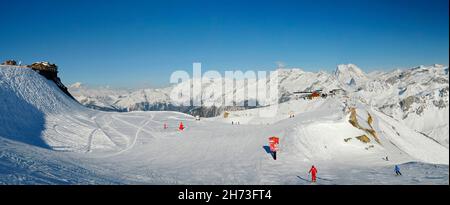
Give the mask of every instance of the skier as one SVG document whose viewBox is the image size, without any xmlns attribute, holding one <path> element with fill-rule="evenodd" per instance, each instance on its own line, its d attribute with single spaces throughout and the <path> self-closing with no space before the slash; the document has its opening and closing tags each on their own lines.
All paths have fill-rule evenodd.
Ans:
<svg viewBox="0 0 450 205">
<path fill-rule="evenodd" d="M 185 130 L 184 129 L 184 126 L 182 122 L 180 122 L 179 129 L 181 131 Z"/>
<path fill-rule="evenodd" d="M 310 173 L 312 176 L 312 182 L 316 182 L 316 178 L 317 170 L 313 164 L 312 166 L 308 173 Z"/>
<path fill-rule="evenodd" d="M 166 123 L 164 123 L 164 129 L 167 129 L 168 127 Z"/>
<path fill-rule="evenodd" d="M 400 171 L 400 167 L 397 165 L 395 165 L 395 172 L 397 176 L 400 175 L 401 176 L 402 175 Z"/>
<path fill-rule="evenodd" d="M 270 145 L 270 149 L 272 153 L 274 160 L 276 160 L 276 155 L 278 147 L 278 144 L 276 143 L 271 143 Z"/>
<path fill-rule="evenodd" d="M 279 140 L 280 139 L 274 136 L 269 138 L 269 145 L 271 153 L 274 159 L 275 161 L 276 159 L 276 155 L 278 148 Z"/>
</svg>

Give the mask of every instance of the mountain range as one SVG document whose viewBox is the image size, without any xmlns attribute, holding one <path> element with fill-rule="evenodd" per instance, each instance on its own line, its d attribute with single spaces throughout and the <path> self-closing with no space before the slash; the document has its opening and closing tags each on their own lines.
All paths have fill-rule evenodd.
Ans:
<svg viewBox="0 0 450 205">
<path fill-rule="evenodd" d="M 377 71 L 366 73 L 356 65 L 352 64 L 337 65 L 336 71 L 330 73 L 322 71 L 316 72 L 309 72 L 298 68 L 286 69 L 277 69 L 279 84 L 279 95 L 268 104 L 280 103 L 298 99 L 298 92 L 309 92 L 317 90 L 328 93 L 332 90 L 339 90 L 345 93 L 341 98 L 349 98 L 368 105 L 393 118 L 405 125 L 437 141 L 448 148 L 449 142 L 448 136 L 449 124 L 449 83 L 448 66 L 439 65 L 419 66 L 407 69 L 398 69 L 391 71 Z M 220 106 L 221 98 L 217 97 L 217 105 L 207 106 L 183 106 L 178 102 L 172 101 L 170 97 L 172 90 L 176 88 L 190 86 L 191 80 L 160 89 L 149 88 L 145 89 L 125 90 L 114 89 L 106 87 L 94 88 L 78 83 L 69 86 L 70 93 L 83 105 L 96 109 L 107 111 L 179 111 L 194 115 L 199 115 L 203 117 L 213 117 L 223 114 L 223 112 L 256 108 L 257 106 Z M 224 80 L 217 81 L 201 81 L 203 92 L 193 98 L 202 100 L 213 91 L 222 88 L 224 94 L 227 94 L 224 88 Z M 242 93 L 245 88 L 237 86 L 227 92 Z"/>
</svg>

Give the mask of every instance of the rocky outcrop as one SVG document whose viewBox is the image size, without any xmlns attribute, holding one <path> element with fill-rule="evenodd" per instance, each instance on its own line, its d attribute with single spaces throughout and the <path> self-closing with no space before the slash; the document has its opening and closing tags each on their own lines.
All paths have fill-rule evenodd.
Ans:
<svg viewBox="0 0 450 205">
<path fill-rule="evenodd" d="M 362 136 L 357 136 L 356 139 L 357 139 L 364 143 L 369 143 L 370 141 L 369 137 L 366 136 L 368 135 L 360 135 Z"/>
<path fill-rule="evenodd" d="M 404 112 L 409 110 L 414 102 L 419 102 L 419 98 L 414 96 L 408 96 L 408 97 L 404 99 L 399 102 L 400 106 Z"/>
<path fill-rule="evenodd" d="M 367 118 L 367 123 L 369 126 L 369 128 L 361 126 L 358 121 L 357 118 L 356 108 L 350 108 L 350 112 L 349 123 L 353 125 L 354 127 L 364 131 L 372 136 L 378 144 L 382 144 L 381 143 L 378 136 L 376 132 L 372 126 L 373 120 L 373 119 L 369 112 Z M 358 136 L 357 139 L 364 142 L 361 138 L 364 136 L 364 140 L 367 141 L 365 138 L 369 139 L 368 138 L 367 135 L 364 135 L 362 137 L 361 135 L 359 139 Z M 370 140 L 368 141 L 369 143 L 370 141 Z"/>
<path fill-rule="evenodd" d="M 52 64 L 48 62 L 37 62 L 27 66 L 28 67 L 34 70 L 42 75 L 48 79 L 52 79 L 57 77 L 58 70 L 58 66 L 56 64 Z"/>
<path fill-rule="evenodd" d="M 14 60 L 7 60 L 3 62 L 2 65 L 6 65 L 15 66 L 17 65 L 17 62 Z"/>
<path fill-rule="evenodd" d="M 32 64 L 27 66 L 27 67 L 32 69 L 37 72 L 41 75 L 45 77 L 46 79 L 51 80 L 67 95 L 73 99 L 76 100 L 70 93 L 67 88 L 61 81 L 57 74 L 58 74 L 58 67 L 56 64 L 52 64 L 48 62 L 37 62 Z"/>
</svg>

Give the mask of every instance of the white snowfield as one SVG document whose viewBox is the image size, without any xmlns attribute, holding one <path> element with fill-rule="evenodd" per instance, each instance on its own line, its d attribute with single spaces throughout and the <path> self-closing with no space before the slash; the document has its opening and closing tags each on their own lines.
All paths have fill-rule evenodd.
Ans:
<svg viewBox="0 0 450 205">
<path fill-rule="evenodd" d="M 312 91 L 320 89 L 327 93 L 337 89 L 337 93 L 346 93 L 354 99 L 378 110 L 388 115 L 414 130 L 434 139 L 448 148 L 449 142 L 449 83 L 448 66 L 436 65 L 422 66 L 406 69 L 399 69 L 391 71 L 377 71 L 367 74 L 354 64 L 345 65 L 338 65 L 335 71 L 330 73 L 325 71 L 311 72 L 296 68 L 286 69 L 277 69 L 279 84 L 279 95 L 265 102 L 259 101 L 260 105 L 265 103 L 284 102 L 303 97 L 295 92 L 302 91 Z M 71 94 L 82 104 L 96 109 L 121 111 L 136 110 L 144 111 L 155 110 L 184 110 L 178 109 L 179 102 L 170 98 L 173 88 L 187 89 L 191 86 L 189 80 L 182 83 L 160 89 L 150 89 L 120 90 L 108 88 L 94 88 L 77 83 L 69 87 Z M 202 92 L 193 93 L 193 99 L 201 99 L 205 102 L 210 102 L 210 97 L 214 97 L 212 101 L 219 105 L 222 99 L 220 93 L 210 93 L 222 89 L 226 99 L 234 93 L 238 96 L 245 92 L 242 80 L 237 80 L 235 87 L 225 85 L 231 81 L 226 78 L 214 81 L 204 80 L 201 84 L 203 88 Z M 249 89 L 248 102 L 255 102 L 255 93 Z M 189 102 L 190 98 L 185 98 L 183 102 Z"/>
<path fill-rule="evenodd" d="M 256 115 L 262 108 L 231 112 L 228 118 L 219 117 L 196 120 L 192 116 L 176 112 L 105 112 L 89 109 L 67 97 L 55 84 L 29 69 L 0 67 L 0 184 L 311 184 L 308 174 L 309 169 L 313 164 L 318 168 L 318 184 L 449 184 L 448 177 L 449 152 L 447 147 L 424 135 L 419 133 L 393 118 L 362 103 L 348 99 L 330 97 L 325 99 L 303 100 L 292 100 L 278 105 L 278 114 L 271 118 L 261 118 Z M 268 152 L 268 139 L 272 135 L 280 138 L 280 148 L 275 161 Z M 394 176 L 394 164 L 400 165 L 403 176 Z M 353 118 L 357 119 L 358 128 L 348 121 Z M 178 131 L 180 121 L 184 124 L 186 130 Z M 164 123 L 169 127 L 164 129 Z"/>
</svg>

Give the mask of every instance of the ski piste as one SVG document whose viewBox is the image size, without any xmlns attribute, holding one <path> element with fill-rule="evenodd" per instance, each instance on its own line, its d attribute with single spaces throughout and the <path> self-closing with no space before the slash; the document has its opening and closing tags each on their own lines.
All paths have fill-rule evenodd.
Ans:
<svg viewBox="0 0 450 205">
<path fill-rule="evenodd" d="M 272 118 L 260 118 L 256 115 L 262 108 L 237 111 L 230 111 L 228 118 L 221 116 L 200 119 L 184 113 L 169 111 L 104 112 L 85 107 L 63 93 L 55 84 L 29 69 L 1 66 L 0 71 L 0 97 L 2 101 L 0 108 L 0 150 L 1 161 L 0 182 L 6 184 L 300 184 L 311 183 L 297 177 L 308 171 L 313 164 L 318 170 L 317 184 L 448 184 L 448 148 L 416 131 L 385 114 L 350 96 L 344 99 L 340 98 L 295 99 L 279 104 L 279 114 Z M 265 146 L 269 146 L 268 138 L 274 136 L 279 139 L 276 161 L 268 154 Z M 400 166 L 403 176 L 395 176 L 393 170 L 395 164 Z M 366 131 L 376 132 L 376 138 Z M 240 122 L 232 126 L 231 121 Z M 292 118 L 291 111 L 296 115 Z M 387 155 L 389 160 L 383 160 Z"/>
<path fill-rule="evenodd" d="M 316 182 L 312 182 L 311 177 L 310 175 L 305 176 L 307 177 L 303 177 L 297 176 L 297 178 L 302 182 L 300 183 L 308 182 L 313 185 L 319 185 L 323 184 L 328 185 L 337 185 L 332 183 L 333 180 L 319 177 L 320 176 L 317 176 L 317 180 Z"/>
</svg>

